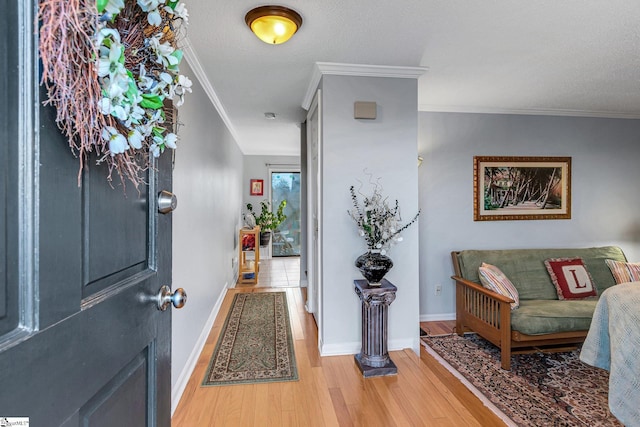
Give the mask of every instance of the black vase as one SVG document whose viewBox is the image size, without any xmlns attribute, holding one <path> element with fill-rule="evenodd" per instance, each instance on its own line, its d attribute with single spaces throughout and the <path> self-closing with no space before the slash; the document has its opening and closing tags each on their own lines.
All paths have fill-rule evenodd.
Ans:
<svg viewBox="0 0 640 427">
<path fill-rule="evenodd" d="M 270 241 L 271 235 L 272 234 L 270 230 L 268 231 L 261 231 L 260 234 L 260 246 L 268 246 Z"/>
<path fill-rule="evenodd" d="M 355 265 L 368 282 L 370 286 L 381 286 L 381 281 L 387 273 L 393 266 L 392 260 L 388 257 L 379 253 L 367 252 L 356 258 Z"/>
</svg>

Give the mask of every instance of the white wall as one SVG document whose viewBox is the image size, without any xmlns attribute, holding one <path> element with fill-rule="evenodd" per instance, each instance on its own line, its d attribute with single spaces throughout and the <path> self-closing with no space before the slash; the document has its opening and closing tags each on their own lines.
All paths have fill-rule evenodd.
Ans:
<svg viewBox="0 0 640 427">
<path fill-rule="evenodd" d="M 183 124 L 179 130 L 180 140 L 176 151 L 173 188 L 178 200 L 178 208 L 173 214 L 173 288 L 184 287 L 188 295 L 188 302 L 182 310 L 173 310 L 172 337 L 172 405 L 174 409 L 199 354 L 200 348 L 206 338 L 227 286 L 233 286 L 235 282 L 232 260 L 237 257 L 237 232 L 241 224 L 241 214 L 243 183 L 243 155 L 186 62 L 182 61 L 181 71 L 193 80 L 193 93 L 188 95 L 185 104 L 179 108 L 178 121 Z"/>
<path fill-rule="evenodd" d="M 368 249 L 364 239 L 357 234 L 357 226 L 346 213 L 352 207 L 349 190 L 350 186 L 369 178 L 362 172 L 365 168 L 382 179 L 385 194 L 392 200 L 398 199 L 405 220 L 410 219 L 418 211 L 417 132 L 417 82 L 413 79 L 324 75 L 322 79 L 322 124 L 323 200 L 322 217 L 323 261 L 322 319 L 323 329 L 321 350 L 323 354 L 356 353 L 360 351 L 361 331 L 361 313 L 360 302 L 354 291 L 353 279 L 363 279 L 354 265 L 354 260 Z M 419 297 L 418 292 L 418 226 L 413 224 L 414 231 L 404 233 L 404 241 L 392 249 L 389 254 L 395 265 L 385 278 L 398 287 L 397 298 L 389 308 L 389 349 L 418 348 Z M 373 101 L 378 103 L 376 120 L 354 120 L 353 115 L 354 101 Z"/>
<path fill-rule="evenodd" d="M 420 311 L 422 320 L 447 318 L 455 312 L 455 298 L 450 251 L 463 249 L 596 246 L 613 244 L 621 246 L 630 260 L 640 261 L 640 192 L 637 188 L 640 177 L 640 120 L 508 115 L 440 113 L 422 112 L 419 116 L 419 152 L 425 159 L 419 171 L 420 205 L 423 213 L 420 225 Z M 503 221 L 473 222 L 473 159 L 475 155 L 536 156 L 572 156 L 572 218 L 567 220 Z M 434 296 L 435 284 L 443 284 L 442 296 Z"/>
</svg>

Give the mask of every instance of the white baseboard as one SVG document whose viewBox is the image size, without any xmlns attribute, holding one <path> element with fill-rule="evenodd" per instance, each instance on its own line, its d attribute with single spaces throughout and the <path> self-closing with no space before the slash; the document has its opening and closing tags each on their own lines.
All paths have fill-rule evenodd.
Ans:
<svg viewBox="0 0 640 427">
<path fill-rule="evenodd" d="M 408 348 L 419 354 L 419 335 L 417 330 L 415 338 L 394 339 L 388 340 L 388 351 L 398 351 L 403 350 Z"/>
<path fill-rule="evenodd" d="M 352 342 L 332 344 L 320 344 L 320 356 L 325 356 L 348 355 L 361 353 L 361 341 L 356 342 Z M 388 341 L 387 345 L 389 351 L 403 350 L 410 347 L 415 352 L 419 353 L 419 339 L 416 335 L 416 338 L 393 339 Z"/>
<path fill-rule="evenodd" d="M 172 388 L 171 395 L 171 415 L 173 415 L 178 405 L 183 393 L 194 370 L 201 352 L 205 344 L 216 317 L 220 309 L 228 288 L 228 281 L 224 287 L 210 314 L 192 351 L 175 384 Z"/>
<path fill-rule="evenodd" d="M 444 313 L 434 314 L 420 315 L 420 322 L 431 321 L 451 320 L 455 320 L 456 318 L 456 314 L 455 312 L 453 313 Z"/>
<path fill-rule="evenodd" d="M 361 342 L 352 342 L 332 344 L 327 344 L 321 343 L 320 348 L 320 356 L 330 356 L 343 355 L 356 354 L 361 351 Z"/>
</svg>

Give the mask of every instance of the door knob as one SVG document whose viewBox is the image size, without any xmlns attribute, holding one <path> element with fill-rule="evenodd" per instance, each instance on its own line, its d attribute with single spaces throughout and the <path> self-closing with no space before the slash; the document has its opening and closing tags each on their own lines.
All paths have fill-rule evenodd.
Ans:
<svg viewBox="0 0 640 427">
<path fill-rule="evenodd" d="M 178 288 L 175 292 L 171 292 L 170 286 L 163 285 L 160 289 L 158 294 L 156 298 L 157 306 L 158 310 L 165 311 L 169 306 L 171 304 L 178 309 L 182 308 L 187 302 L 187 295 L 183 288 Z"/>
<path fill-rule="evenodd" d="M 166 214 L 171 212 L 177 208 L 177 197 L 169 191 L 163 190 L 158 194 L 158 200 L 157 204 L 159 213 Z"/>
</svg>

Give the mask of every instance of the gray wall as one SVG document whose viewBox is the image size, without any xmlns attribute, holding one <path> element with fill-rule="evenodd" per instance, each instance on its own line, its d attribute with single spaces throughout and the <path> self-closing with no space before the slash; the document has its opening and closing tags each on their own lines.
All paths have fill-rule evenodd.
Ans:
<svg viewBox="0 0 640 427">
<path fill-rule="evenodd" d="M 423 213 L 420 225 L 420 311 L 422 320 L 448 318 L 455 310 L 450 251 L 477 248 L 573 247 L 615 244 L 621 246 L 631 261 L 640 261 L 640 218 L 638 214 L 640 195 L 637 186 L 640 181 L 640 120 L 536 116 L 439 113 L 421 112 L 419 116 L 419 152 L 425 159 L 419 171 L 420 205 Z M 566 220 L 508 221 L 473 222 L 473 157 L 477 155 L 534 156 L 572 156 L 572 219 Z M 435 284 L 443 284 L 442 296 L 434 296 Z"/>
<path fill-rule="evenodd" d="M 323 327 L 321 349 L 324 354 L 356 353 L 360 350 L 361 328 L 361 315 L 360 302 L 354 291 L 353 280 L 362 278 L 353 261 L 368 249 L 364 239 L 358 235 L 356 225 L 346 212 L 352 207 L 349 190 L 350 185 L 358 186 L 358 180 L 366 181 L 365 169 L 382 179 L 383 191 L 392 200 L 398 199 L 405 220 L 410 218 L 418 211 L 417 132 L 417 81 L 412 79 L 373 77 L 356 77 L 325 75 L 322 80 L 322 210 L 322 254 L 323 288 L 320 297 L 322 306 L 321 319 Z M 395 265 L 386 278 L 398 287 L 397 298 L 389 310 L 389 349 L 410 348 L 418 349 L 418 226 L 414 225 L 404 235 L 404 241 L 392 248 L 389 254 Z M 354 101 L 376 101 L 377 105 L 377 120 L 354 120 L 353 115 Z"/>
<path fill-rule="evenodd" d="M 188 378 L 204 338 L 208 335 L 212 316 L 217 310 L 216 304 L 220 303 L 227 287 L 235 284 L 233 260 L 237 258 L 237 231 L 241 225 L 242 194 L 245 188 L 243 184 L 243 155 L 212 104 L 186 62 L 182 61 L 181 71 L 193 80 L 193 93 L 189 94 L 184 105 L 179 108 L 178 121 L 183 124 L 179 130 L 180 140 L 175 154 L 174 191 L 178 198 L 178 208 L 173 214 L 173 288 L 184 287 L 189 297 L 187 305 L 181 310 L 173 310 L 172 385 L 174 398 Z"/>
</svg>

